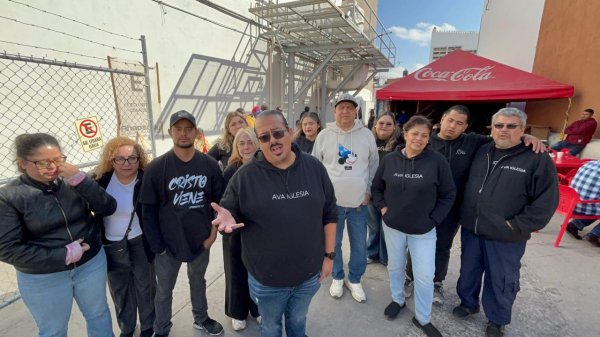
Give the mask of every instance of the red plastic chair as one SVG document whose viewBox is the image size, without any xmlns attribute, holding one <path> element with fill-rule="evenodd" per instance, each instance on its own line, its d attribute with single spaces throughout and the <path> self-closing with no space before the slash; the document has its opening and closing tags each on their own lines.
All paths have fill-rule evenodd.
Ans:
<svg viewBox="0 0 600 337">
<path fill-rule="evenodd" d="M 577 173 L 577 169 L 572 169 L 566 175 L 559 173 L 558 174 L 559 184 L 568 185 L 569 185 L 576 174 Z"/>
<path fill-rule="evenodd" d="M 600 215 L 586 215 L 574 213 L 575 208 L 577 204 L 600 204 L 600 200 L 597 199 L 593 200 L 581 200 L 577 192 L 569 186 L 560 184 L 559 187 L 559 193 L 560 197 L 556 212 L 564 215 L 564 219 L 554 245 L 554 247 L 558 247 L 566 229 L 570 219 L 589 219 L 593 220 L 600 219 Z"/>
</svg>

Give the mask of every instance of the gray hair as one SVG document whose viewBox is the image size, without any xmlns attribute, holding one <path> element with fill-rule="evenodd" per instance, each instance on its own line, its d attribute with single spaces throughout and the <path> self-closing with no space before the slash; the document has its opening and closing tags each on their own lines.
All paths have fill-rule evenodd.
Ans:
<svg viewBox="0 0 600 337">
<path fill-rule="evenodd" d="M 517 108 L 513 107 L 506 107 L 508 108 L 503 108 L 501 109 L 492 116 L 492 125 L 495 124 L 496 120 L 499 116 L 512 117 L 518 117 L 520 121 L 520 126 L 524 128 L 526 126 L 527 116 L 523 111 Z"/>
</svg>

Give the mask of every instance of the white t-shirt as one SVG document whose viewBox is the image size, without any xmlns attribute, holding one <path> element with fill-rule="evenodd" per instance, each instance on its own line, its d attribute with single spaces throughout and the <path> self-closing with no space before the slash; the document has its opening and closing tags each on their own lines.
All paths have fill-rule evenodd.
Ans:
<svg viewBox="0 0 600 337">
<path fill-rule="evenodd" d="M 107 240 L 114 241 L 121 240 L 125 234 L 133 209 L 133 199 L 134 189 L 137 179 L 126 185 L 121 183 L 117 178 L 114 172 L 106 189 L 106 192 L 115 198 L 117 202 L 117 207 L 115 213 L 104 218 L 105 234 Z M 142 231 L 137 214 L 134 214 L 131 227 L 131 230 L 128 235 L 128 239 L 134 238 L 142 234 Z"/>
</svg>

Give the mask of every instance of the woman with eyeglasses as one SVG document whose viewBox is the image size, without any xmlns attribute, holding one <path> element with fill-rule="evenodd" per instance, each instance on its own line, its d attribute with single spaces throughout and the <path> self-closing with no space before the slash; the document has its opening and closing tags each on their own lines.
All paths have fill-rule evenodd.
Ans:
<svg viewBox="0 0 600 337">
<path fill-rule="evenodd" d="M 115 199 L 108 194 L 92 179 L 74 165 L 68 163 L 56 138 L 44 133 L 18 135 L 15 140 L 16 164 L 22 175 L 0 188 L 0 260 L 15 267 L 20 295 L 36 322 L 41 337 L 50 336 L 66 336 L 74 298 L 86 321 L 88 337 L 113 337 L 111 317 L 106 297 L 106 257 L 100 241 L 100 232 L 93 216 L 107 216 L 113 214 L 117 206 Z"/>
<path fill-rule="evenodd" d="M 224 124 L 222 135 L 210 149 L 207 154 L 217 160 L 222 169 L 224 170 L 228 163 L 232 151 L 234 138 L 238 130 L 248 126 L 245 116 L 239 112 L 235 111 L 227 114 Z"/>
<path fill-rule="evenodd" d="M 294 141 L 304 153 L 312 153 L 313 146 L 315 141 L 318 134 L 321 130 L 321 122 L 319 117 L 317 113 L 313 112 L 306 112 L 299 121 L 300 127 L 296 132 L 294 136 Z"/>
<path fill-rule="evenodd" d="M 405 306 L 406 296 L 404 292 L 406 257 L 407 248 L 412 258 L 415 289 L 415 315 L 412 322 L 429 337 L 437 337 L 442 335 L 431 323 L 431 314 L 434 286 L 433 282 L 435 266 L 436 227 L 446 216 L 452 206 L 456 191 L 449 165 L 442 155 L 428 148 L 428 143 L 432 127 L 431 122 L 423 116 L 413 116 L 405 123 L 403 128 L 406 145 L 384 157 L 375 175 L 372 185 L 373 204 L 381 211 L 388 255 L 388 269 L 392 302 L 384 309 L 384 315 L 389 319 L 394 319 Z"/>
<path fill-rule="evenodd" d="M 375 207 L 371 198 L 368 207 L 368 212 L 367 223 L 368 227 L 367 248 L 367 263 L 378 262 L 387 266 L 387 253 L 383 231 L 381 225 L 381 212 Z M 380 166 L 384 157 L 395 149 L 399 143 L 400 133 L 395 121 L 395 117 L 393 113 L 389 112 L 385 112 L 378 117 L 374 124 L 372 131 L 375 138 L 379 156 Z"/>
<path fill-rule="evenodd" d="M 141 337 L 150 337 L 154 334 L 153 325 L 155 316 L 154 303 L 154 298 L 156 290 L 156 279 L 152 262 L 154 257 L 144 236 L 141 212 L 141 204 L 137 202 L 143 175 L 143 171 L 148 162 L 146 154 L 140 145 L 127 137 L 115 137 L 104 146 L 102 155 L 94 173 L 99 185 L 117 200 L 117 208 L 114 214 L 100 218 L 102 223 L 102 240 L 106 243 L 116 242 L 122 239 L 127 235 L 129 252 L 132 264 L 131 270 L 108 270 L 108 283 L 110 292 L 115 308 L 117 320 L 121 332 L 120 337 L 133 337 L 137 319 L 139 313 Z"/>
<path fill-rule="evenodd" d="M 225 293 L 225 311 L 226 315 L 232 318 L 232 326 L 235 331 L 243 330 L 246 326 L 246 319 L 249 313 L 260 322 L 260 318 L 257 306 L 252 300 L 249 293 L 248 280 L 248 273 L 242 261 L 241 252 L 242 251 L 240 233 L 237 232 L 232 234 L 223 236 L 223 254 L 226 286 Z M 225 187 L 236 171 L 244 164 L 251 161 L 259 146 L 257 137 L 253 128 L 247 127 L 239 130 L 234 138 L 232 155 L 229 160 L 229 164 L 224 172 Z"/>
</svg>

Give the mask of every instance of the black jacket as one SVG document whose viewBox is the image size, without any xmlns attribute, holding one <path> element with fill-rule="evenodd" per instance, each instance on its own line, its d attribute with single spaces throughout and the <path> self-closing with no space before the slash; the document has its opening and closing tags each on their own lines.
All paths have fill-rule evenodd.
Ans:
<svg viewBox="0 0 600 337">
<path fill-rule="evenodd" d="M 506 155 L 500 158 L 494 167 L 492 162 L 495 143 L 483 145 L 477 153 L 472 164 L 468 181 L 466 187 L 463 205 L 461 209 L 461 226 L 485 239 L 508 242 L 526 242 L 530 237 L 530 233 L 544 228 L 551 218 L 558 203 L 558 187 L 556 169 L 547 153 L 536 154 L 522 144 L 516 146 Z M 512 229 L 508 226 L 507 221 L 511 224 Z"/>
<path fill-rule="evenodd" d="M 143 232 L 142 236 L 145 252 L 149 262 L 152 262 L 154 258 L 154 254 L 151 250 L 144 231 L 143 221 L 142 214 L 142 204 L 138 202 L 135 209 L 136 214 Z M 135 200 L 138 198 L 143 176 L 143 171 L 138 169 L 137 181 L 134 187 L 134 193 L 132 203 L 135 203 Z M 111 172 L 107 172 L 97 180 L 98 184 L 103 188 L 106 189 L 110 181 L 114 171 L 109 171 Z M 104 232 L 105 230 L 103 221 L 103 217 L 97 217 L 98 222 L 102 225 L 100 226 L 101 232 L 101 239 L 103 243 L 107 243 L 107 241 Z"/>
<path fill-rule="evenodd" d="M 116 200 L 109 195 L 91 178 L 87 176 L 78 186 L 72 187 L 60 179 L 54 187 L 38 182 L 24 174 L 0 189 L 0 261 L 13 265 L 19 271 L 32 274 L 45 274 L 68 270 L 85 263 L 96 255 L 101 247 L 99 226 L 96 222 L 91 212 L 101 216 L 113 214 L 116 209 Z M 80 238 L 90 246 L 90 250 L 84 253 L 80 261 L 75 264 L 65 265 L 66 251 L 64 246 Z"/>
<path fill-rule="evenodd" d="M 428 147 L 419 155 L 409 159 L 402 153 L 400 148 L 384 157 L 374 177 L 371 191 L 375 207 L 380 210 L 387 206 L 387 211 L 383 217 L 385 224 L 390 227 L 408 234 L 423 234 L 428 232 L 444 219 L 452 206 L 456 192 L 449 166 L 441 154 L 432 151 Z"/>
<path fill-rule="evenodd" d="M 449 164 L 457 191 L 454 205 L 449 215 L 456 220 L 458 220 L 463 199 L 463 195 L 473 158 L 481 146 L 492 141 L 490 136 L 481 135 L 472 133 L 462 134 L 456 139 L 452 140 L 446 140 L 439 138 L 438 134 L 433 134 L 430 138 L 430 148 L 444 156 Z"/>
<path fill-rule="evenodd" d="M 285 170 L 274 167 L 265 159 L 261 151 L 257 151 L 253 160 L 241 166 L 230 180 L 222 199 L 220 205 L 230 211 L 237 221 L 246 224 L 240 231 L 242 243 L 242 259 L 249 273 L 264 285 L 274 287 L 292 287 L 300 284 L 320 272 L 324 257 L 324 225 L 337 222 L 337 208 L 333 186 L 324 167 L 316 158 L 303 152 L 294 144 L 292 148 L 296 155 L 295 162 Z"/>
</svg>

